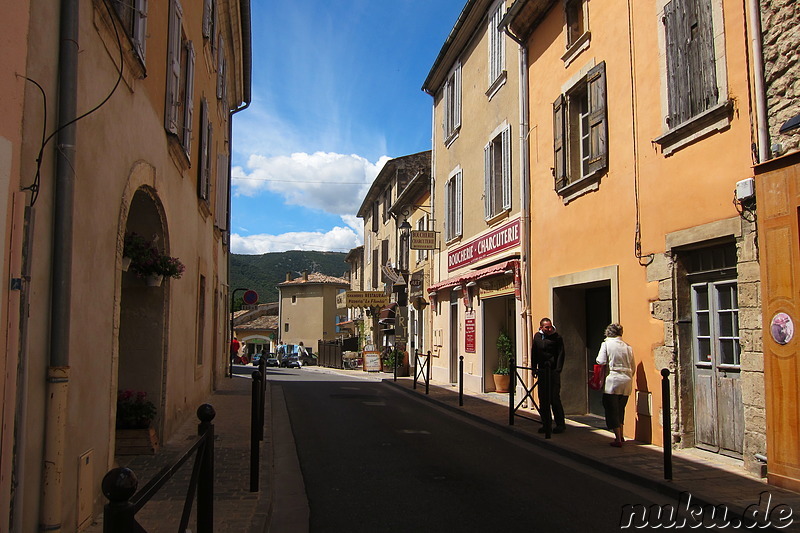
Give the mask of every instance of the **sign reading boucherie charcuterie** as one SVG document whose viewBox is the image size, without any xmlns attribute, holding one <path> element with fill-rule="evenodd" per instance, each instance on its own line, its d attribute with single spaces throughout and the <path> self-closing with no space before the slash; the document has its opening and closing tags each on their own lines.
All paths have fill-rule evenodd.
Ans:
<svg viewBox="0 0 800 533">
<path fill-rule="evenodd" d="M 519 245 L 520 239 L 519 229 L 520 230 L 519 220 L 516 220 L 453 250 L 448 253 L 448 271 L 452 271 L 491 256 L 499 252 L 513 247 Z"/>
<path fill-rule="evenodd" d="M 388 296 L 382 291 L 347 291 L 336 295 L 337 308 L 355 308 L 378 307 L 382 307 L 387 305 L 389 300 Z"/>
<path fill-rule="evenodd" d="M 417 230 L 410 232 L 410 248 L 414 250 L 436 250 L 436 231 L 427 231 Z"/>
</svg>

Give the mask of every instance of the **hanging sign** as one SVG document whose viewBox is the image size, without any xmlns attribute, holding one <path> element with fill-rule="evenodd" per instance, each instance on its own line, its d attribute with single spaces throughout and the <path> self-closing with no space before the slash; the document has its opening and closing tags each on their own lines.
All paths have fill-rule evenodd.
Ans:
<svg viewBox="0 0 800 533">
<path fill-rule="evenodd" d="M 470 312 L 466 314 L 465 323 L 465 352 L 472 353 L 476 353 L 476 321 L 474 312 Z"/>
<path fill-rule="evenodd" d="M 388 305 L 389 299 L 387 295 L 382 291 L 347 291 L 338 294 L 336 297 L 337 308 L 358 308 L 381 307 Z"/>
<path fill-rule="evenodd" d="M 436 232 L 432 231 L 412 230 L 410 233 L 410 248 L 416 250 L 436 250 Z"/>
</svg>

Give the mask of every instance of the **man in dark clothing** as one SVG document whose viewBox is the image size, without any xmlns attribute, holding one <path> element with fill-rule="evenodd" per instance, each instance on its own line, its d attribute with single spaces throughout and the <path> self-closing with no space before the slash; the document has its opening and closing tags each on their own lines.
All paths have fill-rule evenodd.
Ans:
<svg viewBox="0 0 800 533">
<path fill-rule="evenodd" d="M 543 425 L 539 432 L 543 434 L 552 423 L 555 417 L 555 426 L 551 432 L 556 433 L 562 433 L 565 429 L 565 416 L 560 397 L 560 378 L 565 358 L 565 352 L 563 340 L 548 317 L 540 320 L 540 330 L 534 335 L 533 348 L 533 360 L 538 376 L 538 394 Z"/>
</svg>

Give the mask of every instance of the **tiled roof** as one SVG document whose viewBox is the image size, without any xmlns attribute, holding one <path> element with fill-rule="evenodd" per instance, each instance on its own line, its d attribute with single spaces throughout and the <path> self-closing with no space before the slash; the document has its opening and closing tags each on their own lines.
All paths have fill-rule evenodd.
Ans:
<svg viewBox="0 0 800 533">
<path fill-rule="evenodd" d="M 315 272 L 308 274 L 307 280 L 302 276 L 289 281 L 285 281 L 279 284 L 278 286 L 292 285 L 309 283 L 318 284 L 334 284 L 349 285 L 349 281 L 342 278 L 330 276 L 320 273 Z"/>
<path fill-rule="evenodd" d="M 256 318 L 251 321 L 240 324 L 234 328 L 239 331 L 244 330 L 276 330 L 278 326 L 278 317 L 274 315 L 269 315 Z"/>
</svg>

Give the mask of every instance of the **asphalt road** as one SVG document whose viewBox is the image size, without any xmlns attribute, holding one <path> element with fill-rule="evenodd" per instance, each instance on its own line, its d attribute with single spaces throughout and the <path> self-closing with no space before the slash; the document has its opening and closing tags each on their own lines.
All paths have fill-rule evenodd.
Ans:
<svg viewBox="0 0 800 533">
<path fill-rule="evenodd" d="M 509 530 L 619 532 L 622 509 L 625 504 L 676 504 L 655 493 L 602 474 L 530 444 L 442 411 L 375 381 L 354 379 L 312 370 L 271 369 L 267 374 L 279 394 L 282 388 L 310 509 L 309 532 L 392 532 L 429 531 L 460 532 Z"/>
</svg>

